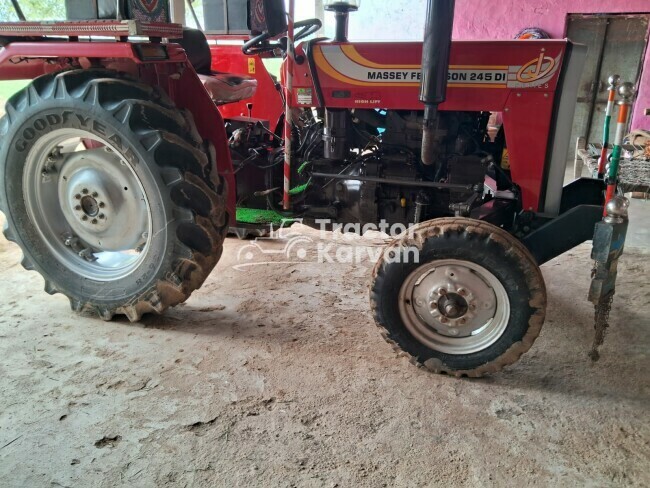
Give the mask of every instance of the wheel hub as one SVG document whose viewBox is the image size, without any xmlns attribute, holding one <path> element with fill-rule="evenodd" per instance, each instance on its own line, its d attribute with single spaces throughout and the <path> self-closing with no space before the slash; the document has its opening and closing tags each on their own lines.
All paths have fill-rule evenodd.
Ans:
<svg viewBox="0 0 650 488">
<path fill-rule="evenodd" d="M 59 184 L 63 213 L 75 234 L 98 250 L 105 251 L 119 251 L 136 248 L 146 240 L 146 230 L 147 218 L 146 209 L 142 204 L 143 196 L 134 180 L 132 172 L 122 164 L 120 158 L 108 148 L 100 148 L 77 153 L 73 153 L 66 158 L 60 171 Z"/>
<path fill-rule="evenodd" d="M 438 300 L 437 305 L 439 312 L 444 316 L 450 319 L 456 319 L 460 318 L 467 313 L 469 307 L 467 301 L 460 295 L 456 293 L 447 293 Z"/>
<path fill-rule="evenodd" d="M 81 209 L 87 217 L 91 217 L 93 218 L 98 216 L 99 212 L 99 206 L 98 201 L 93 197 L 87 195 L 81 198 Z"/>
<path fill-rule="evenodd" d="M 434 349 L 453 354 L 466 354 L 480 350 L 497 340 L 507 325 L 509 314 L 509 301 L 504 288 L 495 276 L 483 267 L 471 262 L 451 259 L 430 262 L 419 267 L 406 279 L 400 291 L 400 313 L 408 330 L 421 342 Z"/>
</svg>

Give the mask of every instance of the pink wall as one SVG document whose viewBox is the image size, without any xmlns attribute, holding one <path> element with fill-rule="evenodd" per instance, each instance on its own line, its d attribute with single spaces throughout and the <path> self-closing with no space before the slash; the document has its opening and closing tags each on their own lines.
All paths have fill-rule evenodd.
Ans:
<svg viewBox="0 0 650 488">
<path fill-rule="evenodd" d="M 570 13 L 650 13 L 650 0 L 480 0 L 456 0 L 454 31 L 454 39 L 509 39 L 521 29 L 527 27 L 540 27 L 555 38 L 561 38 L 565 36 L 566 16 Z M 646 52 L 642 76 L 638 88 L 639 92 L 635 104 L 632 122 L 632 127 L 650 130 L 650 116 L 644 116 L 644 108 L 650 108 L 650 48 Z"/>
</svg>

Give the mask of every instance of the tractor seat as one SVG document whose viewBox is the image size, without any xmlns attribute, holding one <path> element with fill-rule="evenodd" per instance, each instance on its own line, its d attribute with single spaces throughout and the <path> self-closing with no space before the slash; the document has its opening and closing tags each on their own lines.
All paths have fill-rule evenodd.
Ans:
<svg viewBox="0 0 650 488">
<path fill-rule="evenodd" d="M 218 105 L 236 102 L 250 98 L 255 94 L 257 86 L 257 80 L 248 76 L 213 71 L 211 68 L 212 58 L 208 42 L 203 32 L 197 29 L 183 28 L 183 38 L 171 40 L 171 42 L 177 43 L 183 47 L 190 62 L 194 68 L 213 101 Z"/>
</svg>

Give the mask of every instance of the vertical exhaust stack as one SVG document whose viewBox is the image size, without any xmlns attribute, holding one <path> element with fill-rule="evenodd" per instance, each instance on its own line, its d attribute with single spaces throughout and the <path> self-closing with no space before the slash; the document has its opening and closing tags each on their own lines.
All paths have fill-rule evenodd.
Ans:
<svg viewBox="0 0 650 488">
<path fill-rule="evenodd" d="M 435 139 L 438 115 L 438 105 L 445 101 L 453 24 L 455 0 L 429 0 L 428 4 L 423 46 L 420 100 L 425 104 L 422 145 L 422 160 L 425 165 L 431 165 L 435 162 L 437 145 Z"/>
</svg>

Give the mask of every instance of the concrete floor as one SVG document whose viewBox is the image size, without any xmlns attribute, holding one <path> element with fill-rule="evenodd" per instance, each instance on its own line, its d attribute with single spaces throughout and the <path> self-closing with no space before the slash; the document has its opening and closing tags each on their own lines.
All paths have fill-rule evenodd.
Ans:
<svg viewBox="0 0 650 488">
<path fill-rule="evenodd" d="M 630 199 L 630 207 L 629 212 L 631 227 L 628 240 L 626 238 L 626 246 L 631 247 L 650 248 L 650 196 L 648 200 L 636 199 Z"/>
<path fill-rule="evenodd" d="M 202 288 L 188 302 L 160 317 L 147 317 L 138 325 L 119 320 L 108 323 L 72 314 L 64 297 L 44 295 L 40 275 L 22 270 L 17 246 L 0 239 L 0 487 L 317 486 L 650 486 L 650 333 L 650 238 L 650 202 L 633 201 L 631 238 L 619 268 L 618 288 L 611 315 L 611 328 L 597 364 L 586 359 L 593 335 L 591 306 L 586 300 L 591 264 L 586 244 L 543 266 L 549 298 L 546 326 L 530 352 L 506 371 L 481 380 L 459 380 L 422 372 L 397 355 L 382 341 L 367 308 L 367 285 L 371 265 L 366 259 L 350 264 L 279 263 L 283 257 L 271 257 L 268 264 L 236 270 L 238 251 L 250 243 L 229 238 L 222 261 Z M 322 239 L 312 230 L 302 229 L 315 243 L 331 243 L 332 235 Z M 373 247 L 377 242 L 361 239 L 353 243 Z"/>
</svg>

